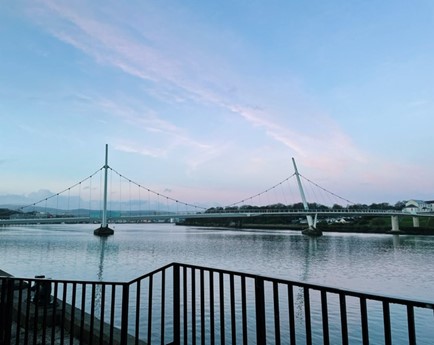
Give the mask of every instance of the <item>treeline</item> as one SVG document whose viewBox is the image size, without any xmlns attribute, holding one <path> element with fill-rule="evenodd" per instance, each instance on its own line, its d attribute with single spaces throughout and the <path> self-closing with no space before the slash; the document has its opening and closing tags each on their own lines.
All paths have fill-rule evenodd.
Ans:
<svg viewBox="0 0 434 345">
<path fill-rule="evenodd" d="M 0 208 L 0 218 L 9 218 L 11 215 L 16 214 L 21 212 L 13 210 L 12 210 L 5 208 Z"/>
<path fill-rule="evenodd" d="M 367 209 L 376 210 L 401 210 L 405 207 L 406 201 L 399 201 L 392 205 L 386 202 L 380 203 L 373 203 L 369 205 L 365 204 L 353 204 L 346 206 L 335 204 L 331 207 L 327 206 L 317 203 L 308 203 L 309 209 L 316 210 L 336 210 L 340 209 L 359 210 Z M 207 209 L 205 213 L 233 212 L 245 211 L 262 210 L 279 210 L 283 211 L 288 210 L 303 210 L 304 208 L 303 203 L 299 202 L 294 204 L 289 205 L 285 205 L 281 203 L 274 204 L 263 206 L 244 205 L 240 206 L 214 207 Z"/>
</svg>

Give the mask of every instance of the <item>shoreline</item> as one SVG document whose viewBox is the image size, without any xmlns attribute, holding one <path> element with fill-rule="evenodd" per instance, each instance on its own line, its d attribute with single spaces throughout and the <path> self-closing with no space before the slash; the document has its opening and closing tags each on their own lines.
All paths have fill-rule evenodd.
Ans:
<svg viewBox="0 0 434 345">
<path fill-rule="evenodd" d="M 434 236 L 434 229 L 423 227 L 415 228 L 403 227 L 398 231 L 391 232 L 391 228 L 379 227 L 372 227 L 368 228 L 364 227 L 347 225 L 341 225 L 337 226 L 319 226 L 318 229 L 326 233 L 346 233 L 369 234 L 381 234 L 404 235 L 411 235 Z M 254 224 L 220 225 L 212 225 L 193 223 L 186 222 L 184 223 L 178 223 L 175 225 L 192 226 L 198 226 L 206 228 L 244 229 L 245 230 L 251 229 L 256 230 L 281 230 L 298 231 L 300 232 L 306 228 L 306 225 L 286 224 Z"/>
</svg>

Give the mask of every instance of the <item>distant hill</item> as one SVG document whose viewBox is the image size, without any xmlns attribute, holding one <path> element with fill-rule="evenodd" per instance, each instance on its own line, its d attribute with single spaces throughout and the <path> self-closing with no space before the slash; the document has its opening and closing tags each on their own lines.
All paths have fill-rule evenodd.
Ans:
<svg viewBox="0 0 434 345">
<path fill-rule="evenodd" d="M 0 208 L 0 218 L 9 218 L 10 216 L 14 214 L 19 213 L 19 212 L 6 208 Z"/>
<path fill-rule="evenodd" d="M 101 210 L 91 210 L 83 208 L 77 209 L 66 210 L 46 207 L 30 206 L 26 206 L 24 210 L 19 210 L 20 205 L 0 205 L 0 218 L 9 218 L 11 215 L 19 213 L 27 213 L 36 212 L 49 214 L 58 217 L 64 216 L 85 217 L 89 216 L 92 217 L 101 217 Z M 109 217 L 130 216 L 140 216 L 152 214 L 157 214 L 161 211 L 151 210 L 144 210 L 140 211 L 136 210 L 128 211 L 130 210 L 108 210 Z"/>
</svg>

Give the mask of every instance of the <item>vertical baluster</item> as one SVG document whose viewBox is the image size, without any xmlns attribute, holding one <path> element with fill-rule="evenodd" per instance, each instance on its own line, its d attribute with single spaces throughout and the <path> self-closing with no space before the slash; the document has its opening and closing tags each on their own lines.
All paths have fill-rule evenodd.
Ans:
<svg viewBox="0 0 434 345">
<path fill-rule="evenodd" d="M 183 268 L 183 308 L 183 326 L 184 332 L 184 344 L 188 344 L 188 299 L 187 278 L 187 268 L 185 265 Z"/>
<path fill-rule="evenodd" d="M 205 343 L 205 293 L 204 274 L 204 270 L 200 268 L 200 299 L 201 327 L 201 344 L 204 345 Z"/>
<path fill-rule="evenodd" d="M 19 344 L 20 342 L 20 336 L 21 318 L 22 312 L 23 294 L 24 284 L 22 279 L 20 279 L 19 284 L 19 290 L 17 310 L 17 319 L 16 338 L 16 344 Z M 1 328 L 1 324 L 0 326 Z"/>
<path fill-rule="evenodd" d="M 100 338 L 100 342 L 103 342 L 104 338 L 104 331 L 105 311 L 105 299 L 106 289 L 106 285 L 105 283 L 101 283 L 101 301 L 100 320 L 100 332 L 99 336 Z"/>
<path fill-rule="evenodd" d="M 280 345 L 281 341 L 280 328 L 280 314 L 279 295 L 278 282 L 273 282 L 273 293 L 274 311 L 274 315 L 275 335 L 275 343 L 276 345 Z"/>
<path fill-rule="evenodd" d="M 77 283 L 74 282 L 72 285 L 72 291 L 71 310 L 71 316 L 70 323 L 71 321 L 70 330 L 70 345 L 73 345 L 74 341 L 74 331 L 73 331 L 75 327 L 75 313 L 76 295 Z"/>
<path fill-rule="evenodd" d="M 35 293 L 35 297 L 33 305 L 34 314 L 33 327 L 33 345 L 37 345 L 38 328 L 39 330 L 38 323 L 39 306 L 40 302 L 40 295 L 37 290 L 40 290 L 40 281 L 39 280 L 34 282 L 38 285 L 36 288 Z"/>
<path fill-rule="evenodd" d="M 409 344 L 412 345 L 416 345 L 416 334 L 414 318 L 414 307 L 410 305 L 407 305 L 407 312 L 408 330 Z"/>
<path fill-rule="evenodd" d="M 288 300 L 288 304 L 289 322 L 290 342 L 291 345 L 296 345 L 296 338 L 295 321 L 294 300 L 293 289 L 293 285 L 289 285 L 287 286 Z"/>
<path fill-rule="evenodd" d="M 91 298 L 91 304 L 90 323 L 90 328 L 89 345 L 91 345 L 93 344 L 94 332 L 94 328 L 95 310 L 96 290 L 96 284 L 94 283 L 92 283 Z"/>
<path fill-rule="evenodd" d="M 6 340 L 6 335 L 5 335 L 8 322 L 7 320 L 8 316 L 6 312 L 6 308 L 4 307 L 6 302 L 6 286 L 7 282 L 6 278 L 0 278 L 1 287 L 0 292 L 0 307 L 1 305 L 0 312 L 0 344 L 2 344 L 7 341 Z"/>
<path fill-rule="evenodd" d="M 81 343 L 83 343 L 85 342 L 84 335 L 85 315 L 86 297 L 86 287 L 87 287 L 86 283 L 82 283 L 81 305 L 80 325 L 80 331 L 79 338 Z"/>
<path fill-rule="evenodd" d="M 219 275 L 219 293 L 220 313 L 220 333 L 221 345 L 225 345 L 225 317 L 224 296 L 224 276 L 222 272 L 220 272 Z"/>
<path fill-rule="evenodd" d="M 122 299 L 121 320 L 121 344 L 127 344 L 128 334 L 128 322 L 129 300 L 129 285 L 128 283 L 124 283 L 123 285 L 122 283 Z"/>
<path fill-rule="evenodd" d="M 113 344 L 114 336 L 114 318 L 115 314 L 116 296 L 116 285 L 114 284 L 112 285 L 111 294 L 111 301 L 110 320 L 110 327 L 109 344 L 111 345 Z"/>
<path fill-rule="evenodd" d="M 328 311 L 327 294 L 325 290 L 321 290 L 321 297 L 322 313 L 323 333 L 323 344 L 325 345 L 329 345 L 330 341 L 329 340 L 329 328 L 328 315 Z"/>
<path fill-rule="evenodd" d="M 264 284 L 264 280 L 260 277 L 255 277 L 255 298 L 256 320 L 256 328 L 257 344 L 266 344 L 266 330 L 265 311 L 265 307 Z"/>
<path fill-rule="evenodd" d="M 195 345 L 196 343 L 196 297 L 195 270 L 193 267 L 191 270 L 191 306 L 192 312 L 191 316 L 192 324 L 192 344 Z"/>
<path fill-rule="evenodd" d="M 367 305 L 366 298 L 361 296 L 360 301 L 361 317 L 362 333 L 363 345 L 369 345 L 369 337 L 368 322 Z"/>
<path fill-rule="evenodd" d="M 210 307 L 210 335 L 211 345 L 215 345 L 215 322 L 214 293 L 214 273 L 211 269 L 209 272 L 209 287 Z"/>
<path fill-rule="evenodd" d="M 151 344 L 152 336 L 152 311 L 153 305 L 152 301 L 153 297 L 153 275 L 149 276 L 148 303 L 148 344 Z"/>
<path fill-rule="evenodd" d="M 55 339 L 56 323 L 57 315 L 56 317 L 57 312 L 58 300 L 58 284 L 57 280 L 54 284 L 53 304 L 52 319 L 51 345 L 54 345 L 55 343 Z"/>
<path fill-rule="evenodd" d="M 14 292 L 14 288 L 15 280 L 12 278 L 6 278 L 2 280 L 1 299 L 2 310 L 0 310 L 1 317 L 0 334 L 0 342 L 6 344 L 10 344 L 12 337 L 12 326 L 13 308 Z"/>
<path fill-rule="evenodd" d="M 391 345 L 392 343 L 391 330 L 390 311 L 390 306 L 388 302 L 387 301 L 383 301 L 383 313 L 384 331 L 385 345 Z"/>
<path fill-rule="evenodd" d="M 311 321 L 310 302 L 309 289 L 308 287 L 304 287 L 304 299 L 305 319 L 306 339 L 306 343 L 307 345 L 311 345 L 312 343 Z"/>
<path fill-rule="evenodd" d="M 46 338 L 47 318 L 47 309 L 50 303 L 51 293 L 51 282 L 47 281 L 48 282 L 43 282 L 45 290 L 49 285 L 49 289 L 44 294 L 44 300 L 43 309 L 42 314 L 43 312 L 42 319 L 42 328 L 41 343 L 44 344 L 46 343 Z"/>
<path fill-rule="evenodd" d="M 26 303 L 25 322 L 25 329 L 28 330 L 30 329 L 30 314 L 31 294 L 31 287 L 32 281 L 29 281 L 27 289 L 27 299 Z M 27 344 L 28 344 L 29 338 L 29 333 L 27 330 L 25 333 L 24 339 L 24 343 Z"/>
<path fill-rule="evenodd" d="M 241 291 L 242 311 L 242 320 L 243 340 L 243 345 L 247 345 L 248 343 L 248 338 L 247 317 L 247 307 L 246 286 L 246 279 L 244 275 L 241 278 Z"/>
<path fill-rule="evenodd" d="M 232 345 L 236 345 L 236 320 L 235 299 L 235 292 L 234 275 L 230 273 L 230 307 L 231 319 L 231 323 Z"/>
<path fill-rule="evenodd" d="M 165 296 L 166 292 L 165 281 L 166 269 L 164 269 L 161 274 L 162 274 L 161 289 L 161 327 L 160 325 L 161 331 L 160 335 L 161 341 L 161 345 L 165 345 L 165 312 L 166 298 Z"/>
<path fill-rule="evenodd" d="M 173 341 L 175 345 L 180 345 L 180 321 L 181 317 L 180 312 L 180 268 L 178 264 L 174 264 L 173 267 L 173 324 Z"/>
<path fill-rule="evenodd" d="M 64 343 L 64 337 L 65 335 L 64 330 L 65 332 L 66 314 L 65 316 L 66 309 L 67 289 L 67 283 L 63 281 L 62 303 L 61 320 L 61 337 L 60 341 L 61 345 L 65 344 Z"/>
<path fill-rule="evenodd" d="M 346 298 L 344 293 L 339 293 L 340 306 L 341 327 L 342 345 L 348 345 L 348 330 L 347 317 Z"/>
<path fill-rule="evenodd" d="M 136 345 L 138 345 L 139 341 L 139 334 L 140 314 L 140 304 L 141 284 L 141 280 L 140 280 L 135 284 L 137 284 L 136 291 L 136 307 L 135 311 L 136 315 L 135 322 L 135 341 Z"/>
</svg>

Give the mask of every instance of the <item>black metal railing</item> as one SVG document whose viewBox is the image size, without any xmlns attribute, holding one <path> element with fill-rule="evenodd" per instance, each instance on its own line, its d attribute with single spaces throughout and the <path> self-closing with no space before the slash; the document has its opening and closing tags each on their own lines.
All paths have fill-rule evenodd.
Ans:
<svg viewBox="0 0 434 345">
<path fill-rule="evenodd" d="M 191 265 L 173 263 L 128 282 L 99 282 L 30 278 L 0 277 L 1 288 L 0 311 L 0 344 L 218 344 L 387 344 L 429 344 L 434 338 L 434 303 L 390 297 L 231 271 Z"/>
</svg>

